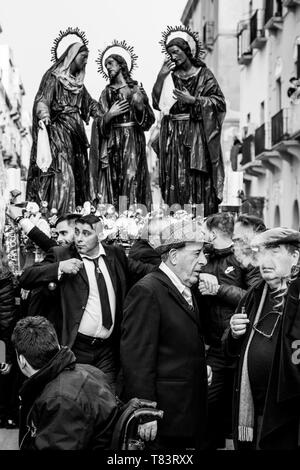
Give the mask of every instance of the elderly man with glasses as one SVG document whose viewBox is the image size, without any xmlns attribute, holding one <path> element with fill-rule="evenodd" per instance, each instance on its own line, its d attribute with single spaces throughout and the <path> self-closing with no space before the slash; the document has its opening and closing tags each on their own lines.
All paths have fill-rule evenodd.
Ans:
<svg viewBox="0 0 300 470">
<path fill-rule="evenodd" d="M 293 349 L 300 338 L 299 309 L 299 287 L 298 268 L 300 248 L 300 233 L 294 230 L 278 227 L 266 231 L 256 236 L 251 243 L 255 261 L 259 267 L 262 278 L 261 282 L 250 290 L 241 301 L 223 337 L 225 354 L 229 357 L 239 357 L 236 379 L 233 426 L 235 449 L 293 449 L 299 447 L 299 403 L 300 387 L 299 366 L 293 358 Z"/>
</svg>

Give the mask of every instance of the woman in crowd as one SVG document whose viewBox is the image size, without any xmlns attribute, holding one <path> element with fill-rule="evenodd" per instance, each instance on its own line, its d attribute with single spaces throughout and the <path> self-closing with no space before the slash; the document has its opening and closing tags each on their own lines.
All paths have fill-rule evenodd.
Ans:
<svg viewBox="0 0 300 470">
<path fill-rule="evenodd" d="M 299 366 L 300 362 L 300 317 L 299 306 L 300 280 L 298 276 L 299 269 L 300 233 L 294 230 L 278 227 L 266 231 L 256 236 L 251 243 L 256 252 L 256 258 L 263 280 L 250 290 L 241 301 L 235 314 L 231 318 L 230 325 L 223 337 L 225 352 L 228 357 L 239 358 L 234 399 L 234 439 L 236 450 L 245 448 L 274 450 L 281 449 L 298 449 L 300 444 L 299 438 L 300 410 L 299 406 L 300 386 Z"/>
</svg>

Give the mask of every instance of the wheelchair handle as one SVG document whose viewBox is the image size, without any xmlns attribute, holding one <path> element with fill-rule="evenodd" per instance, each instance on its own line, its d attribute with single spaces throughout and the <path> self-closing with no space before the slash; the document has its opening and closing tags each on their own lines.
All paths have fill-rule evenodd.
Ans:
<svg viewBox="0 0 300 470">
<path fill-rule="evenodd" d="M 139 418 L 146 417 L 144 418 L 149 417 L 157 419 L 162 419 L 164 414 L 165 413 L 161 410 L 151 409 L 147 409 L 143 408 L 145 409 L 139 409 L 133 412 L 133 418 L 137 419 Z"/>
<path fill-rule="evenodd" d="M 142 408 L 144 409 L 139 409 L 134 411 L 132 415 L 129 418 L 126 424 L 124 434 L 124 441 L 122 449 L 126 449 L 127 442 L 128 440 L 128 436 L 132 427 L 133 427 L 136 420 L 139 419 L 141 420 L 142 417 L 147 418 L 145 417 L 150 418 L 150 420 L 155 420 L 164 418 L 163 417 L 164 413 L 162 410 L 158 410 L 150 408 Z M 143 421 L 145 422 L 149 422 L 149 420 L 148 421 Z"/>
<path fill-rule="evenodd" d="M 157 402 L 153 401 L 151 401 L 143 399 L 138 399 L 139 405 L 140 407 L 149 408 L 156 408 L 157 404 Z"/>
</svg>

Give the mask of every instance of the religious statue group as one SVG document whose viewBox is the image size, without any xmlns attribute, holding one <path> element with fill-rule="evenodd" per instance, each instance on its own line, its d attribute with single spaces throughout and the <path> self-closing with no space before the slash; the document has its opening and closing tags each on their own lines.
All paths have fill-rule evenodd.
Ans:
<svg viewBox="0 0 300 470">
<path fill-rule="evenodd" d="M 155 115 L 143 86 L 132 77 L 137 58 L 132 48 L 124 41 L 115 40 L 101 52 L 97 60 L 98 70 L 109 82 L 101 94 L 98 102 L 91 97 L 84 85 L 85 71 L 89 53 L 85 34 L 77 29 L 69 28 L 66 32 L 61 32 L 52 49 L 52 58 L 54 63 L 44 75 L 34 101 L 33 112 L 33 141 L 27 186 L 27 200 L 39 203 L 47 201 L 49 209 L 56 208 L 59 214 L 72 212 L 86 201 L 108 203 L 118 207 L 120 196 L 126 196 L 129 204 L 136 203 L 151 209 L 151 187 L 147 161 L 145 131 L 149 130 L 155 122 Z M 224 169 L 221 146 L 221 131 L 226 109 L 225 99 L 217 81 L 202 59 L 203 51 L 197 35 L 187 27 L 170 27 L 164 32 L 161 42 L 165 59 L 152 90 L 152 107 L 161 113 L 160 132 L 154 147 L 159 160 L 159 183 L 164 204 L 202 204 L 205 216 L 215 212 L 222 199 L 224 176 Z M 47 131 L 51 156 L 51 161 L 43 168 L 39 163 L 39 135 Z M 58 49 L 67 35 L 73 35 L 77 39 L 58 57 Z M 84 124 L 88 124 L 92 116 L 93 120 L 90 143 L 87 137 Z"/>
</svg>

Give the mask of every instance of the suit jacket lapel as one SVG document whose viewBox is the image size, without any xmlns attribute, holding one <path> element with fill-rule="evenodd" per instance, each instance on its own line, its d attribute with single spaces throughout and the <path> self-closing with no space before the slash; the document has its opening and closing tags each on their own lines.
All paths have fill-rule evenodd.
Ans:
<svg viewBox="0 0 300 470">
<path fill-rule="evenodd" d="M 112 282 L 116 297 L 118 292 L 117 287 L 117 282 L 115 265 L 115 261 L 113 255 L 112 257 L 106 248 L 105 249 L 106 255 L 102 257 L 105 263 L 107 268 Z"/>
<path fill-rule="evenodd" d="M 80 269 L 78 274 L 81 276 L 85 283 L 89 286 L 88 278 L 87 275 L 86 270 L 84 264 L 83 265 L 81 269 Z"/>
<path fill-rule="evenodd" d="M 84 264 L 83 265 L 81 269 L 80 269 L 78 273 L 82 278 L 87 285 L 88 287 L 89 285 L 89 283 L 86 270 Z M 71 257 L 73 257 L 82 260 L 82 259 L 79 254 L 74 245 L 71 245 L 70 249 L 71 253 Z"/>
<path fill-rule="evenodd" d="M 106 265 L 112 282 L 115 293 L 117 296 L 117 282 L 115 266 L 115 262 L 114 258 L 106 247 L 104 247 L 106 255 L 102 257 Z M 83 266 L 79 271 L 78 275 L 79 274 L 87 285 L 89 285 L 89 283 L 85 267 Z M 82 260 L 82 259 L 79 254 L 74 245 L 70 245 L 70 251 L 71 257 L 73 257 Z"/>
<path fill-rule="evenodd" d="M 155 272 L 155 274 L 159 275 L 160 278 L 164 284 L 168 287 L 170 295 L 176 300 L 193 321 L 200 327 L 200 325 L 199 316 L 197 315 L 195 310 L 189 306 L 188 302 L 185 300 L 183 296 L 174 285 L 167 275 L 163 272 L 160 270 Z M 193 300 L 195 303 L 194 299 Z"/>
</svg>

